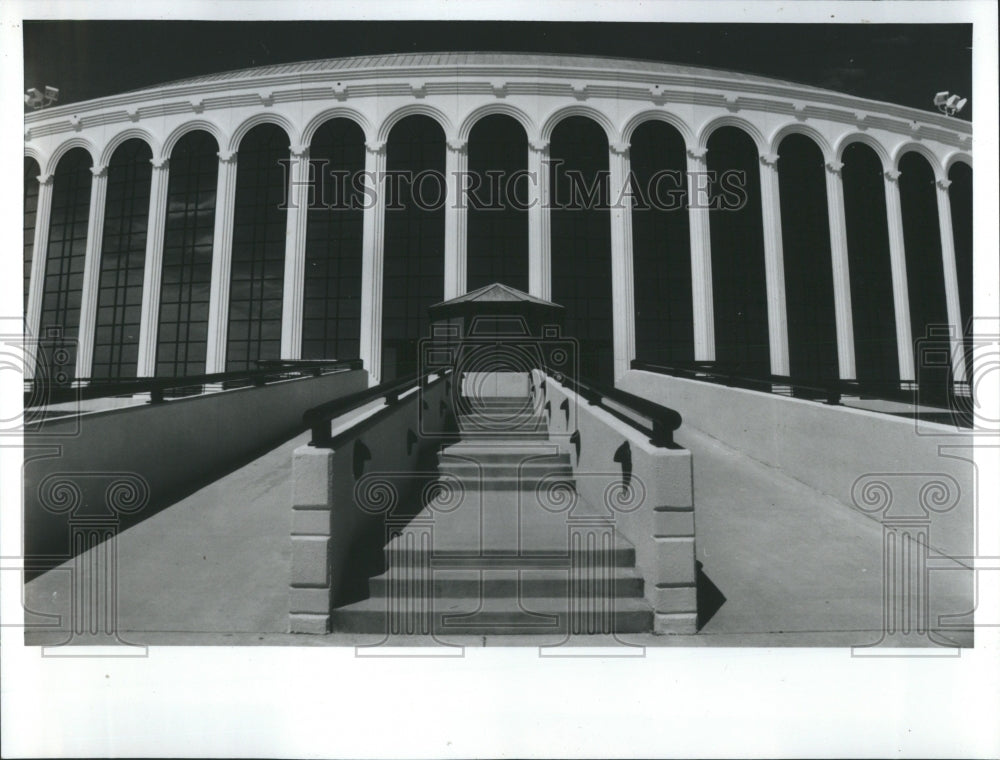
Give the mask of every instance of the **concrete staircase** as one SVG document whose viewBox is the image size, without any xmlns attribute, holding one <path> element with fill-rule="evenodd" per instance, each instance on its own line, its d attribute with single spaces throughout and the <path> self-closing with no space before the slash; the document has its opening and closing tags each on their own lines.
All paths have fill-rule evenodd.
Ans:
<svg viewBox="0 0 1000 760">
<path fill-rule="evenodd" d="M 546 423 L 527 399 L 489 399 L 478 402 L 457 415 L 461 440 L 439 451 L 439 477 L 423 509 L 409 521 L 387 524 L 386 572 L 369 579 L 369 598 L 333 610 L 333 631 L 361 633 L 457 635 L 602 634 L 652 631 L 653 611 L 643 597 L 644 581 L 635 569 L 635 549 L 610 523 L 576 493 L 570 457 L 548 440 Z"/>
</svg>

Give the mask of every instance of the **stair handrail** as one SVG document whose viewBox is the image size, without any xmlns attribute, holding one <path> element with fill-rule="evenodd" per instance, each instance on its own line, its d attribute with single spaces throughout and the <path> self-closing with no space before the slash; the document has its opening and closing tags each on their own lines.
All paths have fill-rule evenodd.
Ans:
<svg viewBox="0 0 1000 760">
<path fill-rule="evenodd" d="M 404 393 L 418 386 L 426 388 L 443 379 L 451 370 L 444 371 L 436 370 L 432 372 L 414 373 L 401 378 L 392 379 L 362 391 L 337 398 L 308 410 L 303 415 L 303 423 L 311 432 L 310 447 L 329 447 L 333 441 L 330 423 L 333 419 L 379 399 L 384 397 L 387 407 L 395 404 Z"/>
<path fill-rule="evenodd" d="M 670 448 L 675 447 L 674 432 L 682 425 L 682 416 L 674 409 L 642 397 L 617 388 L 605 386 L 590 380 L 585 380 L 563 376 L 559 381 L 571 389 L 590 404 L 599 406 L 605 411 L 649 436 L 650 443 L 657 447 Z M 636 415 L 648 420 L 648 425 L 643 426 L 632 416 L 614 405 L 625 408 Z"/>
<path fill-rule="evenodd" d="M 170 390 L 211 384 L 234 383 L 246 383 L 260 387 L 271 381 L 288 379 L 292 376 L 320 376 L 325 371 L 344 371 L 362 369 L 364 363 L 359 359 L 348 360 L 258 361 L 255 369 L 170 377 L 134 378 L 76 378 L 71 381 L 73 385 L 42 379 L 27 380 L 31 390 L 24 390 L 24 406 L 31 406 L 80 400 L 88 400 L 150 392 L 150 403 L 160 403 L 164 401 L 164 393 Z"/>
</svg>

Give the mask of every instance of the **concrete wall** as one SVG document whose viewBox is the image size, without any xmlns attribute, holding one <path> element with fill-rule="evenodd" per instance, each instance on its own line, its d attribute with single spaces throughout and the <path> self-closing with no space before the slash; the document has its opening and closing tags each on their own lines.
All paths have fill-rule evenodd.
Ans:
<svg viewBox="0 0 1000 760">
<path fill-rule="evenodd" d="M 616 527 L 635 547 L 637 567 L 645 580 L 645 596 L 655 610 L 655 631 L 659 633 L 695 633 L 697 624 L 695 573 L 695 517 L 693 499 L 691 452 L 680 448 L 667 449 L 652 445 L 647 436 L 597 406 L 592 405 L 549 377 L 541 404 L 549 404 L 549 439 L 558 442 L 562 450 L 570 454 L 577 491 L 615 523 Z M 631 490 L 623 490 L 625 460 L 631 464 Z M 579 451 L 571 437 L 576 433 L 579 437 Z"/>
<path fill-rule="evenodd" d="M 861 507 L 873 518 L 884 522 L 909 516 L 930 517 L 930 546 L 950 556 L 971 556 L 973 547 L 975 474 L 972 463 L 971 436 L 946 426 L 870 412 L 633 370 L 616 383 L 621 389 L 674 408 L 683 416 L 684 426 L 696 428 L 739 451 L 855 508 Z"/>
<path fill-rule="evenodd" d="M 70 416 L 48 422 L 25 435 L 26 449 L 24 471 L 25 551 L 30 563 L 43 564 L 45 555 L 57 563 L 71 556 L 70 533 L 72 526 L 89 522 L 124 529 L 250 458 L 303 430 L 302 414 L 311 407 L 367 387 L 367 372 L 356 370 L 282 381 L 257 388 L 249 387 L 133 407 Z"/>
<path fill-rule="evenodd" d="M 292 633 L 324 633 L 329 631 L 331 607 L 348 600 L 352 587 L 366 582 L 365 568 L 373 558 L 361 556 L 366 545 L 380 562 L 387 529 L 394 522 L 403 524 L 421 508 L 421 488 L 437 478 L 436 462 L 432 457 L 455 423 L 448 392 L 449 379 L 402 397 L 396 405 L 374 409 L 363 420 L 336 435 L 331 448 L 300 447 L 294 452 L 291 537 L 293 552 L 289 607 L 289 626 Z"/>
</svg>

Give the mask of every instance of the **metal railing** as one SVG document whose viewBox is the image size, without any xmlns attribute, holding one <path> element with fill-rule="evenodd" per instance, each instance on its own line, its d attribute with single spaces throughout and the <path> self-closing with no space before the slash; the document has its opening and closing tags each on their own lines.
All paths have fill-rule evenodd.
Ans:
<svg viewBox="0 0 1000 760">
<path fill-rule="evenodd" d="M 362 369 L 363 365 L 360 359 L 351 360 L 257 361 L 258 369 L 175 377 L 140 378 L 130 379 L 86 378 L 73 380 L 73 385 L 51 383 L 43 380 L 27 381 L 23 400 L 26 408 L 58 403 L 149 393 L 151 403 L 162 403 L 167 395 L 191 395 L 185 391 L 209 385 L 219 385 L 226 389 L 253 386 L 263 386 L 270 382 L 310 376 L 319 376 L 326 373 Z"/>
<path fill-rule="evenodd" d="M 559 382 L 566 387 L 574 391 L 590 405 L 596 405 L 632 427 L 649 436 L 650 443 L 658 447 L 675 448 L 674 433 L 682 425 L 682 418 L 679 412 L 671 408 L 616 388 L 604 386 L 594 382 L 564 376 Z"/>
<path fill-rule="evenodd" d="M 386 407 L 393 407 L 398 401 L 400 396 L 419 386 L 426 388 L 437 383 L 451 372 L 442 372 L 414 373 L 403 378 L 390 380 L 368 389 L 344 396 L 310 409 L 303 414 L 303 422 L 311 431 L 310 447 L 332 447 L 335 440 L 331 432 L 331 421 L 336 418 L 377 400 L 384 399 Z"/>
<path fill-rule="evenodd" d="M 928 384 L 831 379 L 803 381 L 787 376 L 769 374 L 763 375 L 747 375 L 736 371 L 735 367 L 718 362 L 678 362 L 668 365 L 656 364 L 636 359 L 631 362 L 630 368 L 678 377 L 820 402 L 830 405 L 844 405 L 844 397 L 901 403 L 911 408 L 908 414 L 929 419 L 945 415 L 958 424 L 972 424 L 967 394 L 955 392 L 966 388 L 961 385 Z M 919 406 L 935 407 L 940 411 L 920 412 Z"/>
</svg>

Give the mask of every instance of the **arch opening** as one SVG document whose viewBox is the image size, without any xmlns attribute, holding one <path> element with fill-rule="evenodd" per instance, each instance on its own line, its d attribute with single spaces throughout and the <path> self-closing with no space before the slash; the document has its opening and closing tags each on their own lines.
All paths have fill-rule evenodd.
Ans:
<svg viewBox="0 0 1000 760">
<path fill-rule="evenodd" d="M 101 379 L 131 378 L 136 376 L 150 192 L 152 169 L 151 163 L 152 151 L 144 139 L 132 138 L 122 143 L 113 153 L 109 162 L 103 232 L 91 377 Z"/>
<path fill-rule="evenodd" d="M 685 145 L 684 138 L 676 128 L 662 121 L 651 120 L 641 124 L 632 135 L 630 150 L 633 200 L 632 215 L 636 358 L 650 363 L 667 365 L 694 361 L 694 347 L 690 246 Z"/>
<path fill-rule="evenodd" d="M 84 148 L 77 147 L 69 150 L 60 158 L 55 171 L 39 329 L 40 353 L 36 366 L 36 378 L 59 384 L 68 383 L 74 379 L 92 182 L 90 153 Z"/>
<path fill-rule="evenodd" d="M 468 207 L 468 237 L 467 292 L 498 281 L 525 292 L 528 288 L 528 218 L 527 135 L 519 122 L 507 115 L 492 114 L 477 121 L 470 132 L 468 150 L 469 191 L 464 199 Z"/>
<path fill-rule="evenodd" d="M 253 369 L 257 360 L 280 358 L 286 224 L 287 177 L 284 164 L 289 156 L 289 140 L 283 128 L 272 124 L 259 124 L 247 132 L 239 147 L 233 227 L 233 237 L 226 361 L 227 370 Z"/>
<path fill-rule="evenodd" d="M 306 233 L 301 357 L 305 359 L 356 359 L 360 356 L 361 282 L 363 239 L 363 195 L 353 180 L 365 170 L 364 133 L 358 124 L 347 118 L 334 118 L 323 123 L 314 133 L 310 147 L 310 195 Z"/>
<path fill-rule="evenodd" d="M 218 142 L 209 132 L 199 130 L 185 133 L 171 151 L 164 236 L 160 299 L 158 318 L 156 376 L 185 376 L 205 373 L 218 170 Z"/>
<path fill-rule="evenodd" d="M 778 162 L 786 307 L 788 330 L 790 374 L 793 382 L 821 383 L 838 379 L 837 342 L 825 164 L 822 151 L 810 137 L 791 133 L 780 142 Z"/>
<path fill-rule="evenodd" d="M 609 166 L 608 143 L 604 129 L 596 122 L 584 116 L 570 116 L 558 123 L 552 133 L 550 149 L 552 300 L 565 307 L 566 333 L 579 342 L 580 370 L 585 377 L 605 383 L 613 381 L 614 373 L 611 278 L 612 274 L 609 197 Z"/>
<path fill-rule="evenodd" d="M 387 193 L 384 241 L 382 345 L 382 381 L 416 372 L 419 364 L 418 343 L 429 332 L 428 307 L 443 300 L 444 284 L 445 144 L 443 131 L 435 119 L 415 113 L 396 122 L 389 133 L 386 158 L 387 176 L 381 190 Z"/>
<path fill-rule="evenodd" d="M 759 163 L 757 146 L 749 135 L 737 127 L 723 126 L 713 132 L 708 140 L 707 165 L 709 172 L 709 223 L 711 244 L 716 351 L 716 359 L 720 366 L 736 374 L 751 377 L 767 377 L 770 373 L 770 356 Z"/>
</svg>

